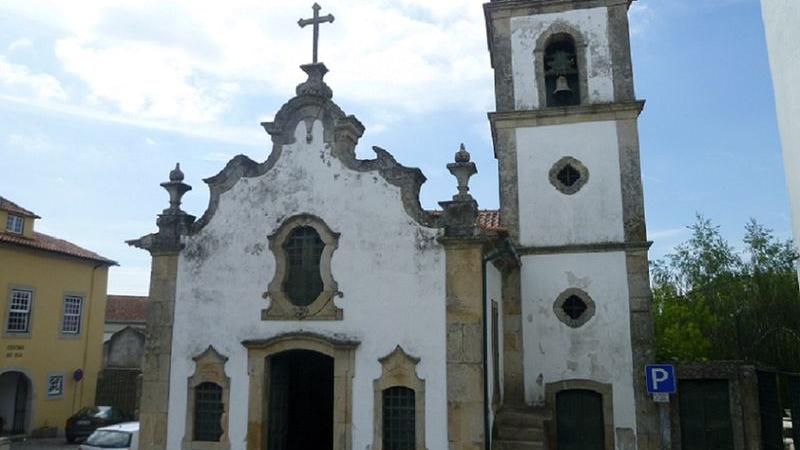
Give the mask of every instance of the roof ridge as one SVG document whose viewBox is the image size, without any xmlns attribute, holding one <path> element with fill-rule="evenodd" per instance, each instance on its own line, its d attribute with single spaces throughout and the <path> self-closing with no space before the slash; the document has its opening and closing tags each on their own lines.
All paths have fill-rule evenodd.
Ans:
<svg viewBox="0 0 800 450">
<path fill-rule="evenodd" d="M 104 257 L 94 252 L 66 240 L 55 237 L 47 234 L 34 231 L 32 237 L 25 237 L 13 234 L 0 232 L 0 244 L 4 243 L 68 256 L 100 262 L 109 265 L 119 265 L 116 261 Z"/>
<path fill-rule="evenodd" d="M 3 210 L 29 217 L 38 218 L 42 218 L 29 210 L 20 206 L 20 205 L 3 196 L 0 196 L 0 210 Z"/>
</svg>

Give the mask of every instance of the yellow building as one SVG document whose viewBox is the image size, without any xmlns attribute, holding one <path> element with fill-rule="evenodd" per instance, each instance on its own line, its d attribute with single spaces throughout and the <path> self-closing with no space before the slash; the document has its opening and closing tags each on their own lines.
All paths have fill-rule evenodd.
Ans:
<svg viewBox="0 0 800 450">
<path fill-rule="evenodd" d="M 0 413 L 1 434 L 28 433 L 43 426 L 56 427 L 62 434 L 66 419 L 82 407 L 94 404 L 96 381 L 101 362 L 108 268 L 117 263 L 71 243 L 34 231 L 37 215 L 0 196 L 0 318 L 2 325 L 0 340 Z"/>
</svg>

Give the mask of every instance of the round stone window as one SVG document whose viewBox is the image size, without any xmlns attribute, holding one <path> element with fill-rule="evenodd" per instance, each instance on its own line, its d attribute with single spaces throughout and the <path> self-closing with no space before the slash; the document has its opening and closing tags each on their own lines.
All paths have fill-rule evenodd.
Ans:
<svg viewBox="0 0 800 450">
<path fill-rule="evenodd" d="M 556 315 L 563 323 L 573 328 L 577 328 L 588 322 L 595 315 L 595 303 L 584 290 L 576 288 L 569 288 L 560 294 L 554 303 L 553 308 Z"/>
<path fill-rule="evenodd" d="M 568 156 L 561 159 L 553 165 L 549 173 L 549 178 L 551 183 L 556 189 L 565 194 L 570 195 L 577 192 L 588 182 L 589 176 L 588 169 L 578 160 L 572 157 Z"/>
</svg>

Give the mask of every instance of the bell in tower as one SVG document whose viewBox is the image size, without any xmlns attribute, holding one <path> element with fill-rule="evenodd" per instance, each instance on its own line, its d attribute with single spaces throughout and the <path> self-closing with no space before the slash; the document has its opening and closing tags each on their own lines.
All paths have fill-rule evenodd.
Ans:
<svg viewBox="0 0 800 450">
<path fill-rule="evenodd" d="M 561 106 L 576 105 L 580 103 L 580 90 L 579 75 L 574 40 L 568 35 L 560 34 L 552 37 L 546 48 L 544 61 L 545 67 L 545 81 L 547 89 L 547 106 Z"/>
</svg>

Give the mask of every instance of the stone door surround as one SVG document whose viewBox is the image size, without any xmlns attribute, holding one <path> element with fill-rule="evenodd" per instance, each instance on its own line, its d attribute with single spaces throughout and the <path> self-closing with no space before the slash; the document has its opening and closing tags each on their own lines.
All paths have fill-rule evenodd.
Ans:
<svg viewBox="0 0 800 450">
<path fill-rule="evenodd" d="M 268 409 L 269 389 L 270 357 L 291 350 L 305 350 L 317 352 L 331 357 L 334 362 L 334 410 L 333 415 L 334 425 L 333 450 L 352 450 L 352 381 L 355 370 L 355 350 L 360 343 L 356 341 L 345 340 L 309 332 L 293 332 L 262 340 L 246 340 L 241 343 L 248 350 L 248 370 L 249 378 L 247 450 L 266 450 L 267 437 Z"/>
</svg>

